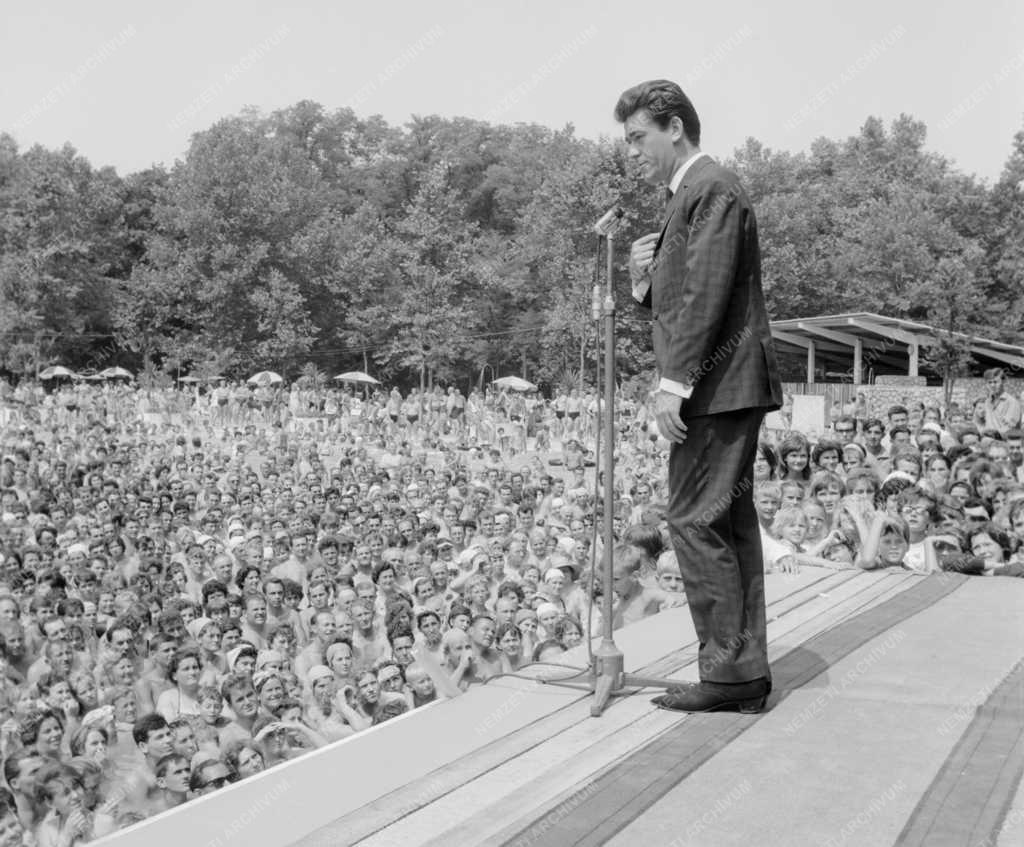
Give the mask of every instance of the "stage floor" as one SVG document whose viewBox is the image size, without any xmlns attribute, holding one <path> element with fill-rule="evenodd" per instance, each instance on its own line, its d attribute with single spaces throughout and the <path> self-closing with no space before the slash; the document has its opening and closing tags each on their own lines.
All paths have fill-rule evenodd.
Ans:
<svg viewBox="0 0 1024 847">
<path fill-rule="evenodd" d="M 590 717 L 590 692 L 514 678 L 499 678 L 452 701 L 422 709 L 111 837 L 108 844 L 175 843 L 221 847 L 383 845 L 551 845 L 781 845 L 938 845 L 1009 847 L 1024 842 L 1024 580 L 831 571 L 806 568 L 798 575 L 769 574 L 766 584 L 774 691 L 762 715 L 684 715 L 656 709 L 650 689 L 618 695 L 601 718 Z M 688 609 L 664 612 L 616 633 L 629 672 L 696 680 L 696 644 Z M 567 654 L 566 662 L 585 665 L 585 656 Z"/>
</svg>

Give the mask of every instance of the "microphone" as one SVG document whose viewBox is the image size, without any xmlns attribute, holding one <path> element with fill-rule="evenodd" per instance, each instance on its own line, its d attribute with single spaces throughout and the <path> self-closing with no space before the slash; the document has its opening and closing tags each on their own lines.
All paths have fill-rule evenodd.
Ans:
<svg viewBox="0 0 1024 847">
<path fill-rule="evenodd" d="M 601 237 L 607 237 L 615 232 L 621 224 L 624 215 L 624 211 L 620 206 L 616 205 L 603 215 L 595 224 L 593 229 L 596 234 Z"/>
</svg>

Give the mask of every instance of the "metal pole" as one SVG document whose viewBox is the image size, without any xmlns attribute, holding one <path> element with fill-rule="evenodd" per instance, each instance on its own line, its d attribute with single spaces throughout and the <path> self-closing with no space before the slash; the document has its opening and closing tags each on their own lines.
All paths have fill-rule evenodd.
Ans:
<svg viewBox="0 0 1024 847">
<path fill-rule="evenodd" d="M 593 683 L 594 697 L 591 707 L 591 715 L 597 717 L 601 715 L 613 695 L 621 693 L 628 687 L 648 687 L 669 688 L 679 684 L 679 680 L 624 673 L 624 655 L 614 642 L 612 600 L 614 588 L 613 570 L 614 526 L 615 380 L 615 309 L 613 275 L 613 233 L 605 233 L 607 250 L 606 289 L 602 310 L 605 333 L 605 388 L 604 392 L 605 456 L 604 462 L 605 484 L 604 490 L 603 551 L 602 641 L 593 655 Z"/>
<path fill-rule="evenodd" d="M 614 545 L 614 500 L 615 384 L 615 309 L 613 285 L 613 269 L 614 235 L 608 235 L 607 242 L 606 292 L 603 307 L 605 327 L 605 375 L 604 398 L 605 449 L 604 471 L 605 475 L 603 537 L 608 566 L 605 575 L 603 602 L 604 636 L 610 640 L 612 636 L 612 595 L 613 591 L 612 552 Z"/>
<path fill-rule="evenodd" d="M 612 694 L 622 689 L 624 656 L 615 644 L 613 634 L 613 602 L 614 580 L 613 574 L 614 520 L 615 370 L 615 310 L 613 280 L 614 239 L 610 233 L 606 237 L 607 258 L 606 275 L 606 291 L 602 309 L 604 322 L 605 372 L 603 421 L 605 425 L 604 462 L 604 485 L 602 601 L 602 641 L 594 655 L 594 700 L 591 706 L 591 715 L 600 717 Z"/>
</svg>

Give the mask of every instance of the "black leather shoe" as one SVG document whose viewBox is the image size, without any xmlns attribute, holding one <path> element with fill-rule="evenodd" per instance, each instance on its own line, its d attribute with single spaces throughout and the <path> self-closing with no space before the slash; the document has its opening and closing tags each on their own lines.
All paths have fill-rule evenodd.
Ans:
<svg viewBox="0 0 1024 847">
<path fill-rule="evenodd" d="M 764 678 L 740 684 L 722 684 L 709 682 L 687 683 L 668 689 L 664 695 L 654 698 L 651 702 L 663 709 L 695 713 L 725 711 L 738 711 L 744 713 L 759 713 L 764 707 L 771 689 L 770 683 Z"/>
</svg>

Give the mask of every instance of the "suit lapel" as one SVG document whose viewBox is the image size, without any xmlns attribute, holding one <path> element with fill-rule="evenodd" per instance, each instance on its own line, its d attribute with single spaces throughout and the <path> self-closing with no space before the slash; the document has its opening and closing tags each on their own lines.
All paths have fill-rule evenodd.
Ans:
<svg viewBox="0 0 1024 847">
<path fill-rule="evenodd" d="M 667 204 L 665 219 L 661 229 L 657 246 L 660 246 L 666 232 L 675 215 L 681 210 L 683 205 L 682 198 L 685 191 L 702 170 L 710 165 L 713 161 L 709 155 L 704 154 L 688 168 L 678 189 L 673 195 L 671 201 Z"/>
<path fill-rule="evenodd" d="M 659 238 L 655 249 L 659 248 L 670 223 L 681 207 L 679 200 L 679 191 L 672 199 L 667 208 L 664 222 L 661 228 Z"/>
</svg>

